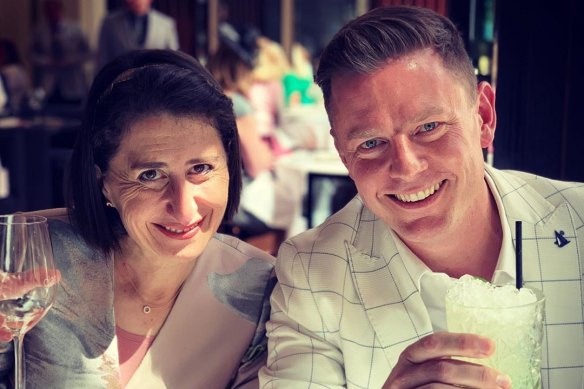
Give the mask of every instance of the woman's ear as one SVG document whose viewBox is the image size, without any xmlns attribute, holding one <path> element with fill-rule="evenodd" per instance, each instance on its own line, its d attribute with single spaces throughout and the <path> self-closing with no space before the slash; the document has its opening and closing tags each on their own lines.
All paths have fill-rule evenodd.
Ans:
<svg viewBox="0 0 584 389">
<path fill-rule="evenodd" d="M 491 145 L 494 139 L 496 124 L 495 95 L 495 91 L 489 83 L 485 82 L 480 82 L 477 88 L 478 110 L 478 114 L 481 120 L 481 129 L 480 127 L 481 135 L 481 147 L 486 148 Z"/>
<path fill-rule="evenodd" d="M 100 168 L 96 165 L 95 166 L 95 172 L 97 181 L 98 181 L 101 188 L 102 193 L 106 200 L 107 201 L 109 201 L 109 192 L 105 183 L 104 179 L 105 177 Z"/>
</svg>

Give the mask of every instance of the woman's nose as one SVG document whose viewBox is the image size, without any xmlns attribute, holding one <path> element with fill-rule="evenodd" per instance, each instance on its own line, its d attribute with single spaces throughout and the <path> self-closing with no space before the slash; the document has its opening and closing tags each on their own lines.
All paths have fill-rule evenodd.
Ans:
<svg viewBox="0 0 584 389">
<path fill-rule="evenodd" d="M 168 204 L 169 212 L 180 222 L 185 224 L 189 223 L 198 216 L 198 208 L 196 200 L 196 185 L 186 180 L 183 180 L 179 182 L 173 182 L 170 189 L 170 200 Z"/>
</svg>

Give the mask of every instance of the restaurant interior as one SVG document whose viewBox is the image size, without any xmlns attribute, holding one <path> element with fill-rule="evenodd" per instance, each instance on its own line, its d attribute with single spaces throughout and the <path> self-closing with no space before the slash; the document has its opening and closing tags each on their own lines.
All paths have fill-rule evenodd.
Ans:
<svg viewBox="0 0 584 389">
<path fill-rule="evenodd" d="M 204 64 L 219 44 L 221 24 L 253 26 L 263 36 L 280 45 L 291 64 L 294 60 L 295 48 L 301 48 L 312 72 L 318 65 L 319 53 L 337 30 L 348 21 L 372 8 L 403 4 L 427 7 L 451 18 L 460 29 L 479 79 L 491 82 L 496 87 L 498 120 L 494 147 L 484 151 L 487 162 L 501 169 L 521 170 L 556 179 L 584 182 L 584 132 L 578 127 L 580 111 L 584 105 L 584 56 L 582 46 L 584 31 L 579 22 L 584 12 L 584 3 L 578 0 L 536 1 L 522 0 L 173 0 L 155 0 L 151 6 L 175 20 L 180 50 L 194 56 Z M 35 30 L 46 21 L 43 0 L 0 0 L 0 41 L 10 41 L 16 49 L 19 63 L 30 83 L 17 105 L 0 95 L 0 214 L 65 206 L 63 177 L 81 120 L 83 97 L 72 103 L 50 100 L 39 79 L 32 47 Z M 243 230 L 238 225 L 225 225 L 223 231 L 241 236 L 260 247 L 272 252 L 282 239 L 315 225 L 345 204 L 355 193 L 355 188 L 335 152 L 318 88 L 310 81 L 307 100 L 287 97 L 280 112 L 279 129 L 291 144 L 302 144 L 301 137 L 310 137 L 310 147 L 298 147 L 279 161 L 279 168 L 298 188 L 298 202 L 288 210 L 295 213 L 290 225 L 285 228 L 257 233 Z M 125 0 L 61 0 L 64 17 L 78 24 L 87 39 L 88 50 L 81 66 L 88 84 L 95 73 L 99 34 L 102 20 L 110 12 L 124 6 Z M 0 74 L 5 66 L 0 61 Z"/>
</svg>

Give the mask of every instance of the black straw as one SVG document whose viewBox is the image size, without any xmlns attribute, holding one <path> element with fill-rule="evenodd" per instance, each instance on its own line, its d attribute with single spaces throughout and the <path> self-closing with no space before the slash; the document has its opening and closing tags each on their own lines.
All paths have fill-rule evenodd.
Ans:
<svg viewBox="0 0 584 389">
<path fill-rule="evenodd" d="M 519 289 L 523 286 L 522 261 L 522 221 L 516 221 L 516 280 L 516 288 Z"/>
</svg>

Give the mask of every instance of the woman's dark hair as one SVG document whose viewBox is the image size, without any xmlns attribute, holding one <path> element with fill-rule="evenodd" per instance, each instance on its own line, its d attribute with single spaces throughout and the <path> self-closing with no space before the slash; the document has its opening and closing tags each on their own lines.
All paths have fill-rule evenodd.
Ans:
<svg viewBox="0 0 584 389">
<path fill-rule="evenodd" d="M 229 220 L 238 209 L 241 190 L 241 168 L 238 136 L 231 100 L 223 94 L 220 87 L 207 70 L 195 59 L 181 52 L 168 50 L 137 50 L 121 56 L 104 67 L 95 78 L 87 99 L 81 128 L 76 140 L 66 181 L 67 204 L 74 224 L 78 227 L 81 237 L 92 246 L 106 253 L 119 246 L 119 240 L 125 233 L 117 211 L 105 205 L 106 200 L 102 193 L 102 175 L 108 171 L 110 161 L 117 151 L 123 137 L 134 123 L 148 117 L 164 114 L 180 117 L 191 117 L 206 120 L 217 130 L 226 153 L 230 180 L 228 200 L 224 218 Z"/>
<path fill-rule="evenodd" d="M 344 73 L 371 74 L 392 60 L 397 59 L 418 50 L 431 48 L 441 57 L 444 66 L 460 79 L 469 89 L 471 96 L 475 96 L 477 81 L 471 61 L 465 49 L 463 41 L 455 25 L 448 19 L 426 8 L 403 6 L 389 6 L 377 8 L 353 20 L 346 25 L 334 36 L 321 55 L 315 81 L 322 89 L 326 106 L 330 104 L 331 90 L 331 83 L 333 76 Z"/>
</svg>

